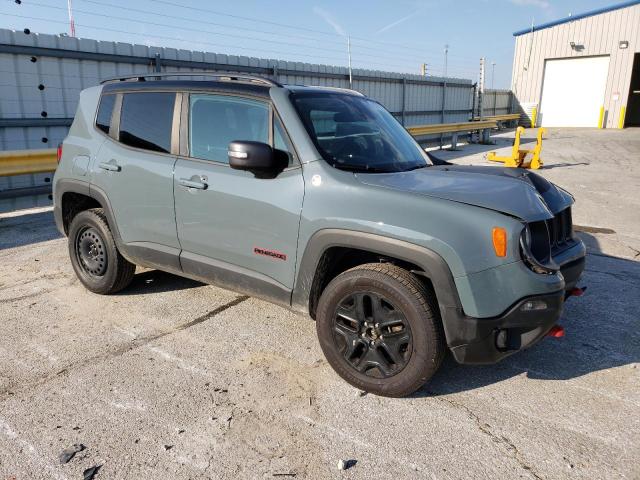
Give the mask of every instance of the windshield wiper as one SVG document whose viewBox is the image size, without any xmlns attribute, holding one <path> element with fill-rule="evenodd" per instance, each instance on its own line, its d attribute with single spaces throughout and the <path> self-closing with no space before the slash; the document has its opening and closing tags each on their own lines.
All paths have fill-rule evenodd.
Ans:
<svg viewBox="0 0 640 480">
<path fill-rule="evenodd" d="M 433 165 L 427 164 L 425 162 L 425 164 L 412 167 L 405 170 L 401 170 L 404 172 L 412 171 L 415 170 L 432 166 Z"/>
<path fill-rule="evenodd" d="M 341 163 L 335 162 L 332 166 L 339 169 L 357 172 L 382 173 L 389 173 L 389 170 L 384 169 L 368 165 L 357 164 Z"/>
</svg>

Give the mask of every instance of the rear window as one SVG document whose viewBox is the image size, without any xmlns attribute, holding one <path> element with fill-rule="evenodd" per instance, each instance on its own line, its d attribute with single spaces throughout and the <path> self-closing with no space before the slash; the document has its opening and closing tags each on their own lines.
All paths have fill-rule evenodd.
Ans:
<svg viewBox="0 0 640 480">
<path fill-rule="evenodd" d="M 96 119 L 96 127 L 103 132 L 108 135 L 109 133 L 112 114 L 115 103 L 116 95 L 103 95 L 101 98 Z"/>
<path fill-rule="evenodd" d="M 171 148 L 171 138 L 175 93 L 154 93 L 128 93 L 123 95 L 122 107 L 120 121 L 119 142 L 129 146 L 159 152 L 169 153 Z"/>
</svg>

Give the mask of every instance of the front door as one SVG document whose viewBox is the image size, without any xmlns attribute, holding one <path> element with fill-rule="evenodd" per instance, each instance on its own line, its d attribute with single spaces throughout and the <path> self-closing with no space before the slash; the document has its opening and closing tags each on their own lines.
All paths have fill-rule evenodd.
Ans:
<svg viewBox="0 0 640 480">
<path fill-rule="evenodd" d="M 178 257 L 179 247 L 175 219 L 173 191 L 173 170 L 177 156 L 172 153 L 172 132 L 174 120 L 175 93 L 159 92 L 121 93 L 116 102 L 116 111 L 108 138 L 101 147 L 92 166 L 92 188 L 99 188 L 106 194 L 113 212 L 121 239 L 131 249 L 139 248 L 138 253 L 145 255 L 141 249 L 163 251 L 170 260 L 167 266 L 179 269 Z M 160 264 L 167 263 L 158 258 Z"/>
<path fill-rule="evenodd" d="M 302 172 L 284 131 L 268 102 L 260 99 L 212 94 L 191 94 L 188 103 L 188 125 L 188 154 L 179 158 L 175 168 L 175 198 L 178 235 L 182 247 L 181 262 L 184 271 L 240 291 L 244 291 L 287 304 L 294 280 L 297 241 L 304 189 Z M 290 166 L 273 179 L 256 178 L 251 172 L 234 170 L 229 167 L 227 155 L 229 143 L 235 140 L 248 140 L 269 143 L 289 154 Z"/>
</svg>

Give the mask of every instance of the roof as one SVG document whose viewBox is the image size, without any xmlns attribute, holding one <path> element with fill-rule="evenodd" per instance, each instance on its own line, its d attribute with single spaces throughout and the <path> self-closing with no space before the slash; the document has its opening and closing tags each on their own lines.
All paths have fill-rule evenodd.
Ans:
<svg viewBox="0 0 640 480">
<path fill-rule="evenodd" d="M 150 73 L 127 77 L 109 79 L 102 82 L 104 92 L 142 91 L 157 90 L 211 91 L 226 92 L 247 93 L 268 98 L 270 88 L 284 88 L 292 92 L 338 93 L 363 96 L 360 92 L 347 89 L 323 86 L 287 85 L 281 84 L 265 77 L 253 76 L 242 76 L 234 77 L 227 74 L 206 73 L 193 75 L 189 74 L 183 75 L 196 77 L 211 76 L 216 80 L 173 80 L 168 78 L 183 76 L 181 72 L 158 74 Z"/>
<path fill-rule="evenodd" d="M 315 86 L 301 85 L 285 84 L 283 87 L 293 92 L 297 92 L 313 93 L 317 92 L 322 93 L 337 93 L 358 96 L 364 96 L 363 94 L 355 90 L 344 88 L 325 86 Z"/>
<path fill-rule="evenodd" d="M 104 84 L 103 92 L 145 91 L 151 90 L 188 91 L 213 91 L 224 92 L 247 93 L 262 97 L 269 97 L 269 86 L 255 84 L 235 82 L 206 81 L 190 80 L 163 80 L 155 81 L 124 81 Z"/>
<path fill-rule="evenodd" d="M 515 32 L 513 34 L 514 36 L 518 36 L 552 27 L 573 21 L 578 20 L 597 15 L 640 4 L 640 0 L 629 0 L 624 2 L 575 15 L 568 16 L 564 18 L 557 20 L 545 23 Z"/>
</svg>

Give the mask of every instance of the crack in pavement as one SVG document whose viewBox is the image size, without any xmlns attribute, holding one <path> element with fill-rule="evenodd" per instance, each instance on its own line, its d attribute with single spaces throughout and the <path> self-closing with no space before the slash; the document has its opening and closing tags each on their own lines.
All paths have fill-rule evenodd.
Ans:
<svg viewBox="0 0 640 480">
<path fill-rule="evenodd" d="M 470 419 L 474 421 L 478 429 L 484 434 L 490 437 L 495 442 L 505 446 L 509 453 L 511 453 L 510 458 L 515 459 L 522 469 L 526 470 L 529 473 L 537 480 L 543 480 L 523 458 L 521 453 L 513 442 L 504 436 L 499 436 L 492 432 L 488 424 L 482 422 L 479 416 L 463 403 L 456 401 L 452 399 L 444 398 L 436 392 L 431 391 L 427 391 L 432 397 L 442 402 L 444 402 L 456 408 L 465 412 Z"/>
<path fill-rule="evenodd" d="M 222 305 L 204 315 L 199 317 L 194 320 L 184 323 L 165 331 L 152 335 L 135 339 L 129 343 L 95 356 L 73 362 L 54 373 L 44 375 L 37 379 L 26 383 L 22 385 L 12 386 L 10 385 L 0 392 L 0 401 L 3 401 L 10 396 L 38 386 L 46 383 L 65 374 L 70 370 L 76 368 L 117 357 L 136 349 L 145 346 L 154 341 L 186 329 L 212 318 L 224 311 L 237 305 L 249 299 L 249 296 L 238 296 L 233 300 Z"/>
<path fill-rule="evenodd" d="M 251 297 L 244 295 L 246 296 L 240 296 L 232 301 L 217 308 L 191 321 L 185 323 L 175 328 L 176 331 L 182 330 L 186 329 L 203 322 L 213 317 L 226 310 L 243 302 Z"/>
</svg>

